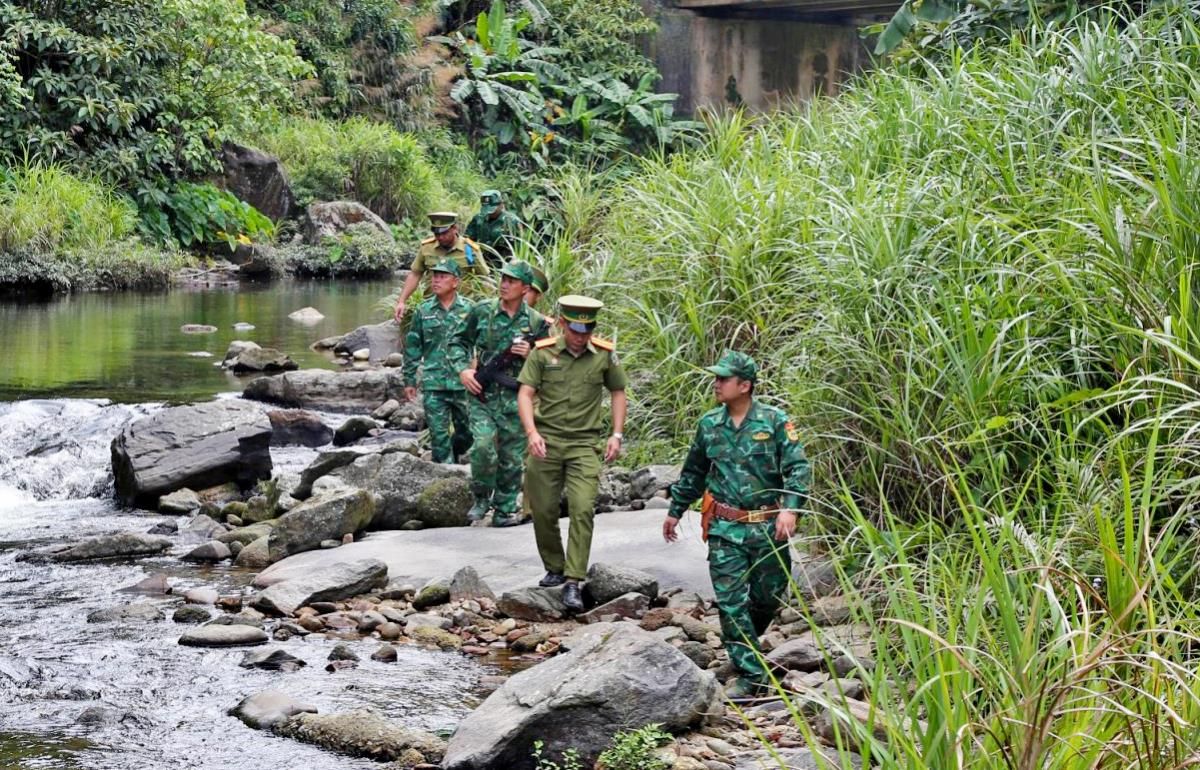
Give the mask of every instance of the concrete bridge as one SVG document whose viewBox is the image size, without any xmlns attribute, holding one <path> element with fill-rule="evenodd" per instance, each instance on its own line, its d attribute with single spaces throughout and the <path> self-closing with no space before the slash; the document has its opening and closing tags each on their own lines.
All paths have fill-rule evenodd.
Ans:
<svg viewBox="0 0 1200 770">
<path fill-rule="evenodd" d="M 807 101 L 818 95 L 835 95 L 846 78 L 870 65 L 869 48 L 858 32 L 864 25 L 887 20 L 900 5 L 900 0 L 658 0 L 659 33 L 648 48 L 664 77 L 658 90 L 680 94 L 679 110 L 690 115 L 704 109 L 743 106 L 755 112 Z"/>
</svg>

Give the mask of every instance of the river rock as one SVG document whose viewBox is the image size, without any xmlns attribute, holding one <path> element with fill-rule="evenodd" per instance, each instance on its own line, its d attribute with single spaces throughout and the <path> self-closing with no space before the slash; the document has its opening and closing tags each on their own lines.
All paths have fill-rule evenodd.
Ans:
<svg viewBox="0 0 1200 770">
<path fill-rule="evenodd" d="M 244 546 L 235 559 L 234 566 L 250 569 L 262 569 L 270 565 L 269 540 L 269 535 L 265 535 Z"/>
<path fill-rule="evenodd" d="M 201 324 L 183 324 L 180 328 L 181 333 L 188 334 L 207 334 L 216 332 L 218 330 L 216 326 Z"/>
<path fill-rule="evenodd" d="M 767 661 L 777 668 L 784 670 L 790 670 L 806 672 L 814 671 L 824 666 L 825 658 L 821 651 L 810 641 L 798 637 L 787 641 L 774 649 L 766 655 Z"/>
<path fill-rule="evenodd" d="M 236 542 L 244 546 L 249 545 L 260 538 L 268 536 L 273 528 L 272 524 L 265 522 L 261 522 L 241 527 L 218 534 L 216 539 L 229 546 Z"/>
<path fill-rule="evenodd" d="M 156 573 L 149 576 L 135 584 L 118 589 L 118 592 L 125 593 L 134 593 L 152 595 L 164 595 L 172 593 L 172 587 L 167 576 L 161 573 Z"/>
<path fill-rule="evenodd" d="M 737 758 L 737 763 L 731 770 L 825 770 L 825 768 L 839 768 L 848 767 L 842 763 L 837 750 L 823 748 L 821 757 L 824 761 L 819 763 L 812 749 L 806 748 L 774 748 L 771 752 L 763 751 L 745 753 Z M 863 764 L 860 756 L 846 751 L 844 755 L 851 768 L 862 768 Z"/>
<path fill-rule="evenodd" d="M 473 567 L 468 566 L 460 569 L 452 576 L 449 587 L 449 597 L 451 601 L 475 600 L 480 598 L 495 599 L 494 593 Z"/>
<path fill-rule="evenodd" d="M 530 754 L 535 740 L 577 748 L 585 767 L 591 765 L 617 732 L 632 725 L 659 724 L 666 730 L 678 732 L 701 724 L 708 713 L 718 713 L 719 686 L 713 673 L 700 670 L 674 647 L 653 639 L 632 624 L 615 624 L 612 633 L 594 636 L 590 641 L 511 677 L 462 721 L 448 743 L 443 770 L 479 770 L 502 767 L 514 770 L 532 770 L 536 766 Z"/>
<path fill-rule="evenodd" d="M 146 532 L 150 535 L 173 535 L 177 533 L 179 528 L 178 522 L 171 520 L 164 520 L 157 523 Z"/>
<path fill-rule="evenodd" d="M 456 475 L 435 480 L 423 489 L 416 500 L 416 515 L 406 523 L 420 522 L 424 527 L 441 527 L 470 526 L 470 520 L 467 515 L 473 502 L 473 497 L 468 478 Z"/>
<path fill-rule="evenodd" d="M 373 430 L 378 429 L 378 425 L 372 418 L 361 416 L 354 416 L 347 419 L 334 433 L 332 444 L 339 447 L 351 444 L 366 436 Z"/>
<path fill-rule="evenodd" d="M 580 614 L 577 618 L 578 622 L 587 623 L 597 622 L 611 615 L 623 618 L 637 618 L 649 609 L 650 599 L 646 594 L 635 592 L 630 592 L 602 604 L 586 613 Z"/>
<path fill-rule="evenodd" d="M 426 628 L 430 627 L 442 630 L 447 630 L 451 627 L 452 623 L 450 619 L 442 616 L 429 614 L 417 614 L 406 617 L 405 626 L 405 634 L 411 636 L 417 628 Z"/>
<path fill-rule="evenodd" d="M 398 660 L 398 651 L 392 644 L 383 644 L 371 655 L 371 659 L 378 662 L 393 663 Z"/>
<path fill-rule="evenodd" d="M 448 631 L 430 626 L 417 626 L 407 634 L 414 643 L 434 646 L 444 650 L 460 650 L 464 643 L 461 637 Z"/>
<path fill-rule="evenodd" d="M 220 182 L 221 187 L 252 206 L 273 221 L 288 219 L 294 212 L 296 201 L 284 168 L 278 158 L 253 148 L 227 142 L 222 145 L 219 158 L 224 170 Z"/>
<path fill-rule="evenodd" d="M 396 761 L 400 766 L 410 767 L 423 763 L 435 763 L 440 761 L 445 751 L 445 741 L 432 734 L 397 725 L 370 711 L 354 711 L 336 715 L 300 714 L 290 718 L 276 728 L 277 734 L 350 756 L 369 758 L 378 762 Z"/>
<path fill-rule="evenodd" d="M 412 600 L 413 609 L 421 610 L 450 602 L 450 587 L 449 580 L 444 578 L 429 580 L 416 594 Z"/>
<path fill-rule="evenodd" d="M 187 646 L 214 647 L 242 646 L 262 644 L 268 642 L 268 635 L 263 629 L 243 624 L 208 624 L 188 631 L 180 637 L 179 644 Z"/>
<path fill-rule="evenodd" d="M 161 513 L 174 515 L 187 514 L 199 509 L 201 502 L 196 492 L 185 487 L 169 494 L 161 496 L 158 501 L 158 509 Z"/>
<path fill-rule="evenodd" d="M 806 599 L 813 599 L 826 596 L 841 591 L 836 565 L 828 559 L 819 556 L 809 555 L 802 555 L 793 559 L 792 570 L 792 579 L 796 590 Z"/>
<path fill-rule="evenodd" d="M 311 203 L 307 208 L 302 223 L 302 230 L 305 244 L 320 245 L 328 238 L 336 238 L 353 225 L 364 224 L 377 231 L 390 242 L 394 242 L 394 237 L 390 229 L 382 219 L 363 204 L 348 200 L 324 202 L 320 201 Z"/>
<path fill-rule="evenodd" d="M 366 490 L 357 489 L 332 493 L 312 498 L 297 506 L 280 517 L 269 535 L 269 553 L 272 563 L 291 555 L 305 551 L 318 549 L 323 540 L 335 539 L 364 530 L 377 514 L 378 498 Z"/>
<path fill-rule="evenodd" d="M 265 670 L 280 671 L 286 673 L 292 672 L 307 665 L 305 661 L 296 657 L 281 649 L 268 650 L 247 652 L 239 664 L 243 668 L 256 668 Z"/>
<path fill-rule="evenodd" d="M 631 499 L 631 472 L 628 468 L 614 467 L 603 470 L 599 482 L 596 501 L 597 505 L 608 506 L 613 509 L 627 506 Z"/>
<path fill-rule="evenodd" d="M 414 432 L 422 430 L 427 426 L 423 404 L 419 401 L 407 401 L 400 404 L 398 408 L 392 411 L 388 418 L 388 425 L 397 429 Z"/>
<path fill-rule="evenodd" d="M 421 499 L 427 487 L 439 479 L 456 478 L 465 484 L 467 472 L 466 467 L 432 463 L 414 456 L 406 451 L 388 451 L 360 455 L 351 462 L 329 472 L 326 477 L 358 489 L 374 491 L 380 495 L 381 501 L 371 525 L 371 529 L 399 529 L 408 521 L 417 519 L 429 526 L 442 526 L 453 523 L 467 523 L 466 513 L 470 505 L 469 497 L 465 499 L 466 507 L 459 512 L 450 503 L 461 504 L 465 500 L 449 488 L 442 489 L 436 494 Z"/>
<path fill-rule="evenodd" d="M 36 563 L 55 562 L 64 563 L 148 557 L 159 554 L 170 548 L 171 539 L 129 532 L 86 538 L 73 546 L 64 544 L 21 554 L 17 557 L 19 561 L 30 561 Z"/>
<path fill-rule="evenodd" d="M 296 409 L 292 410 L 272 410 L 267 412 L 267 416 L 271 423 L 273 430 L 271 442 L 272 446 L 285 446 L 294 445 L 316 447 L 328 444 L 333 440 L 334 431 L 315 414 L 304 410 Z"/>
<path fill-rule="evenodd" d="M 317 601 L 335 601 L 355 596 L 387 584 L 387 565 L 379 559 L 365 559 L 353 562 L 334 565 L 299 578 L 279 582 L 262 591 L 253 602 L 253 606 L 261 611 L 285 615 L 290 615 L 304 605 Z"/>
<path fill-rule="evenodd" d="M 315 707 L 296 700 L 279 690 L 265 690 L 244 699 L 235 707 L 229 711 L 230 715 L 235 716 L 248 726 L 255 729 L 272 729 L 290 717 L 302 713 L 318 713 Z"/>
<path fill-rule="evenodd" d="M 275 376 L 252 380 L 243 391 L 243 398 L 276 403 L 288 406 L 347 412 L 369 412 L 388 399 L 402 397 L 403 381 L 402 373 L 394 370 L 338 371 L 322 369 L 302 369 Z"/>
<path fill-rule="evenodd" d="M 586 584 L 584 590 L 594 603 L 603 604 L 631 592 L 642 593 L 652 600 L 658 596 L 658 583 L 656 578 L 645 572 L 634 568 L 600 563 L 596 563 L 589 566 Z"/>
<path fill-rule="evenodd" d="M 500 613 L 511 618 L 541 622 L 549 622 L 561 620 L 569 614 L 561 599 L 562 587 L 546 588 L 530 586 L 503 593 L 497 602 L 497 608 Z"/>
<path fill-rule="evenodd" d="M 288 318 L 293 321 L 304 324 L 314 324 L 318 323 L 326 317 L 315 308 L 308 306 L 289 313 Z"/>
<path fill-rule="evenodd" d="M 201 513 L 191 519 L 179 532 L 184 542 L 204 542 L 214 539 L 219 535 L 227 531 L 225 527 L 207 514 Z"/>
<path fill-rule="evenodd" d="M 211 614 L 206 608 L 193 605 L 186 605 L 176 609 L 172 615 L 172 619 L 175 623 L 184 624 L 198 624 L 208 622 L 211 618 Z"/>
<path fill-rule="evenodd" d="M 216 563 L 230 559 L 232 555 L 229 546 L 217 540 L 213 540 L 196 547 L 181 557 L 185 561 L 204 563 Z"/>
<path fill-rule="evenodd" d="M 89 613 L 87 617 L 87 623 L 124 622 L 148 622 L 159 621 L 164 618 L 163 614 L 155 604 L 148 602 L 140 602 L 132 604 L 98 610 Z"/>
<path fill-rule="evenodd" d="M 402 351 L 403 339 L 399 325 L 390 319 L 382 323 L 362 326 L 343 336 L 335 345 L 333 349 L 336 354 L 350 355 L 359 350 L 368 349 L 368 359 L 374 361 L 382 361 L 392 354 Z"/>
<path fill-rule="evenodd" d="M 214 589 L 206 587 L 200 587 L 187 590 L 183 596 L 185 603 L 203 605 L 214 605 L 220 597 L 219 593 Z"/>
<path fill-rule="evenodd" d="M 244 350 L 226 363 L 226 368 L 238 374 L 261 373 L 269 374 L 278 372 L 295 370 L 299 368 L 298 364 L 287 355 L 275 348 L 261 348 Z"/>
<path fill-rule="evenodd" d="M 259 345 L 253 341 L 241 340 L 233 340 L 229 345 L 222 361 L 222 367 L 226 368 L 243 352 L 262 349 Z"/>
<path fill-rule="evenodd" d="M 144 507 L 156 506 L 159 497 L 184 487 L 199 489 L 233 481 L 246 488 L 261 478 L 270 478 L 272 464 L 269 450 L 271 423 L 254 405 L 234 400 L 221 400 L 202 404 L 169 408 L 131 423 L 114 439 L 111 449 L 116 495 L 123 504 Z"/>
<path fill-rule="evenodd" d="M 678 479 L 681 471 L 681 466 L 667 465 L 651 465 L 639 469 L 630 477 L 631 491 L 632 498 L 644 500 L 654 496 L 657 492 L 665 490 Z"/>
</svg>

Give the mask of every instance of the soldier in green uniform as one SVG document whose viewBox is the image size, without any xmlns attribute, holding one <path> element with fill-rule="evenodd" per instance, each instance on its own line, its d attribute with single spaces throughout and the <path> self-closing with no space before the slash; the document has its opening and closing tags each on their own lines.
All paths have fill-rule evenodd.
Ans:
<svg viewBox="0 0 1200 770">
<path fill-rule="evenodd" d="M 528 306 L 536 308 L 542 297 L 549 288 L 548 277 L 544 271 L 534 265 L 530 265 L 533 275 L 533 283 L 528 286 L 525 293 L 525 301 Z"/>
<path fill-rule="evenodd" d="M 526 305 L 523 298 L 525 290 L 532 281 L 532 273 L 527 262 L 511 262 L 502 269 L 498 298 L 478 301 L 457 326 L 450 345 L 450 360 L 464 386 L 475 398 L 469 400 L 470 428 L 473 439 L 471 453 L 473 505 L 468 514 L 472 521 L 479 521 L 492 509 L 492 526 L 510 526 L 521 522 L 517 514 L 517 496 L 521 486 L 522 464 L 525 442 L 517 412 L 516 396 L 518 372 L 522 361 L 533 347 L 525 338 L 540 339 L 547 335 L 548 327 L 542 315 Z M 482 385 L 475 374 L 492 370 L 492 362 L 501 356 L 502 369 Z"/>
<path fill-rule="evenodd" d="M 448 359 L 449 337 L 470 309 L 471 303 L 457 293 L 461 271 L 456 259 L 447 258 L 431 268 L 431 288 L 434 296 L 420 304 L 412 317 L 405 339 L 403 372 L 405 398 L 416 399 L 417 367 L 421 365 L 421 382 L 424 408 L 429 430 L 433 462 L 438 463 L 451 463 L 471 445 L 466 390 Z"/>
<path fill-rule="evenodd" d="M 562 334 L 536 343 L 519 376 L 518 410 L 528 443 L 525 488 L 532 514 L 539 553 L 547 573 L 538 585 L 549 586 L 564 584 L 563 604 L 575 612 L 583 610 L 579 582 L 586 577 L 593 530 L 594 507 L 602 464 L 620 456 L 627 405 L 626 397 L 627 377 L 616 357 L 612 343 L 592 335 L 601 303 L 585 296 L 570 295 L 559 299 L 559 321 Z M 558 524 L 560 503 L 565 489 L 569 520 L 568 543 L 565 558 Z M 603 412 L 603 391 L 612 393 L 612 433 L 607 432 Z"/>
<path fill-rule="evenodd" d="M 422 241 L 402 288 L 394 313 L 395 322 L 400 323 L 406 311 L 407 300 L 417 288 L 422 276 L 427 268 L 449 257 L 458 262 L 461 271 L 482 277 L 489 275 L 490 271 L 479 244 L 458 234 L 457 215 L 453 212 L 434 212 L 429 214 L 433 236 Z"/>
<path fill-rule="evenodd" d="M 491 251 L 500 262 L 511 256 L 517 240 L 521 235 L 522 224 L 517 216 L 506 209 L 501 193 L 497 190 L 487 190 L 480 195 L 480 211 L 469 222 L 465 233 L 467 237 L 479 243 Z"/>
<path fill-rule="evenodd" d="M 677 540 L 676 525 L 690 505 L 703 496 L 711 578 L 720 617 L 723 640 L 740 678 L 725 692 L 732 698 L 756 694 L 769 680 L 759 656 L 758 637 L 767 629 L 786 592 L 790 575 L 790 555 L 787 544 L 794 532 L 796 514 L 806 495 L 811 472 L 797 431 L 783 411 L 753 399 L 758 369 L 752 357 L 730 350 L 709 371 L 715 375 L 714 392 L 720 406 L 702 415 L 678 481 L 670 489 L 671 504 L 662 529 L 666 542 Z"/>
</svg>

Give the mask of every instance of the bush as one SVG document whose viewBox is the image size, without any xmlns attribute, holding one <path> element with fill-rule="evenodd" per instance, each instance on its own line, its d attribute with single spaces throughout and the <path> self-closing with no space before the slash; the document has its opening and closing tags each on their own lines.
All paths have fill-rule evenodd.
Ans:
<svg viewBox="0 0 1200 770">
<path fill-rule="evenodd" d="M 406 257 L 406 251 L 367 223 L 352 224 L 342 235 L 335 239 L 328 239 L 319 246 L 305 245 L 286 246 L 279 249 L 289 270 L 299 276 L 312 277 L 363 277 L 386 276 L 401 266 Z"/>
<path fill-rule="evenodd" d="M 104 184 L 72 174 L 62 167 L 34 162 L 4 170 L 0 180 L 0 251 L 52 254 L 62 251 L 101 251 L 130 234 L 135 226 L 136 212 L 128 200 L 117 196 Z"/>
<path fill-rule="evenodd" d="M 670 764 L 655 755 L 654 750 L 664 743 L 672 740 L 672 735 L 662 730 L 660 724 L 650 724 L 634 730 L 618 732 L 614 737 L 610 747 L 600 754 L 597 765 L 607 770 L 669 770 Z"/>
<path fill-rule="evenodd" d="M 279 158 L 287 170 L 294 190 L 302 206 L 317 200 L 353 199 L 362 203 L 387 221 L 422 217 L 438 203 L 443 193 L 436 171 L 426 157 L 421 144 L 414 136 L 400 133 L 389 126 L 357 117 L 340 123 L 313 118 L 293 117 L 277 123 L 249 141 Z"/>
<path fill-rule="evenodd" d="M 63 251 L 49 253 L 25 249 L 13 251 L 0 251 L 0 288 L 27 291 L 31 289 L 50 292 L 72 292 L 94 290 L 158 290 L 169 286 L 176 271 L 185 266 L 186 260 L 181 253 L 154 249 L 134 240 L 108 242 L 97 250 Z"/>
<path fill-rule="evenodd" d="M 275 233 L 275 224 L 251 205 L 240 200 L 230 192 L 219 189 L 210 184 L 177 183 L 165 191 L 149 196 L 153 202 L 142 205 L 141 214 L 141 231 L 154 240 L 164 244 L 203 248 L 223 244 L 231 250 L 239 243 L 247 245 L 256 242 L 269 241 Z"/>
</svg>

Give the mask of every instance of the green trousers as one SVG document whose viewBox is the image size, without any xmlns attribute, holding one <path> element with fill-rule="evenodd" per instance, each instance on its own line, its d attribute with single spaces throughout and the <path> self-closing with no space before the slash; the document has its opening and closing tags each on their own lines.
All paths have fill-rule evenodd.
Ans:
<svg viewBox="0 0 1200 770">
<path fill-rule="evenodd" d="M 708 539 L 710 576 L 718 609 L 723 640 L 731 660 L 741 676 L 756 682 L 767 682 L 767 671 L 760 659 L 758 637 L 763 634 L 786 597 L 790 579 L 791 562 L 788 544 L 774 539 L 774 521 L 752 524 L 742 524 L 721 521 L 715 522 Z"/>
<path fill-rule="evenodd" d="M 525 493 L 531 511 L 538 550 L 546 571 L 581 580 L 586 578 L 593 530 L 594 508 L 602 465 L 602 451 L 595 442 L 565 445 L 548 441 L 546 458 L 536 458 L 529 454 L 526 461 Z M 560 503 L 565 490 L 569 519 L 568 539 L 565 557 L 559 527 Z"/>
<path fill-rule="evenodd" d="M 472 440 L 469 424 L 468 402 L 469 394 L 464 390 L 442 390 L 427 390 L 423 392 L 423 403 L 430 439 L 433 463 L 452 463 L 471 446 Z"/>
<path fill-rule="evenodd" d="M 471 447 L 472 490 L 475 502 L 492 509 L 499 515 L 512 515 L 517 513 L 517 497 L 521 487 L 522 463 L 526 447 L 526 439 L 518 418 L 515 392 L 493 385 L 486 389 L 487 402 L 482 402 L 474 397 L 469 397 L 470 432 L 473 439 Z"/>
</svg>

